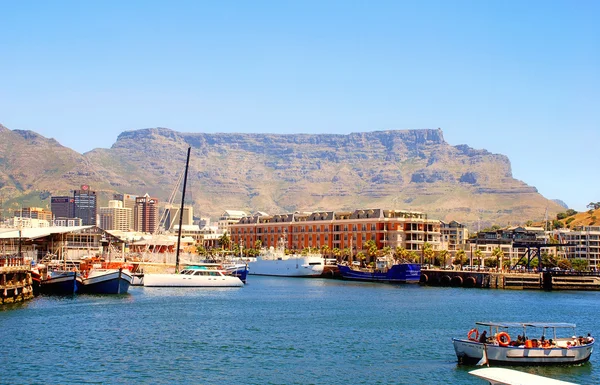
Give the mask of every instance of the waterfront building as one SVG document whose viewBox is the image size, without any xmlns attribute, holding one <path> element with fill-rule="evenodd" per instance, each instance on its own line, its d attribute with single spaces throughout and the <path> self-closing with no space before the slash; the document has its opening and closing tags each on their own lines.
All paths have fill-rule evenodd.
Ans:
<svg viewBox="0 0 600 385">
<path fill-rule="evenodd" d="M 600 267 L 600 226 L 578 226 L 571 230 L 567 229 L 560 229 L 553 232 L 558 241 L 563 244 L 568 243 L 574 245 L 569 247 L 561 247 L 560 253 L 567 259 L 586 259 L 590 268 L 597 271 Z"/>
<path fill-rule="evenodd" d="M 52 222 L 52 226 L 59 227 L 71 227 L 82 226 L 82 219 L 80 218 L 71 218 L 59 217 L 55 217 L 53 221 Z"/>
<path fill-rule="evenodd" d="M 20 217 L 16 216 L 11 218 L 10 218 L 5 221 L 5 225 L 9 228 L 42 228 L 49 227 L 51 223 L 47 220 L 43 219 L 36 219 L 25 217 Z"/>
<path fill-rule="evenodd" d="M 466 243 L 469 237 L 469 232 L 466 226 L 456 221 L 452 221 L 448 223 L 440 221 L 440 230 L 441 236 L 440 241 L 442 250 L 447 250 L 454 255 L 457 250 L 465 249 Z"/>
<path fill-rule="evenodd" d="M 481 265 L 486 258 L 492 258 L 493 251 L 497 248 L 503 251 L 504 260 L 509 259 L 512 265 L 527 254 L 527 248 L 517 248 L 513 247 L 515 243 L 524 243 L 532 245 L 542 245 L 548 242 L 543 227 L 534 227 L 514 226 L 501 229 L 486 231 L 481 231 L 477 233 L 471 238 L 467 240 L 467 244 L 465 249 L 467 257 L 472 261 L 476 261 L 477 257 L 477 250 L 480 250 Z M 542 248 L 542 251 L 553 252 L 553 248 Z"/>
<path fill-rule="evenodd" d="M 222 213 L 218 220 L 217 226 L 218 228 L 218 233 L 222 234 L 229 231 L 229 227 L 232 225 L 237 224 L 240 220 L 248 215 L 245 211 L 232 210 L 227 210 Z"/>
<path fill-rule="evenodd" d="M 46 221 L 51 222 L 53 218 L 53 213 L 42 208 L 36 207 L 25 207 L 21 209 L 14 211 L 14 216 L 17 217 L 35 219 L 45 220 Z"/>
<path fill-rule="evenodd" d="M 331 250 L 337 248 L 341 250 L 347 248 L 354 254 L 365 250 L 365 243 L 370 240 L 374 241 L 379 249 L 388 246 L 392 248 L 401 247 L 411 251 L 421 251 L 427 241 L 435 251 L 440 249 L 440 220 L 427 219 L 427 214 L 421 212 L 377 209 L 360 209 L 352 211 L 336 211 L 298 212 L 285 214 L 271 215 L 258 214 L 244 217 L 237 223 L 229 226 L 231 242 L 253 247 L 259 240 L 263 247 L 276 247 L 280 239 L 284 239 L 286 249 L 299 251 L 305 248 L 320 248 L 325 245 Z"/>
<path fill-rule="evenodd" d="M 117 200 L 122 202 L 122 207 L 132 209 L 129 213 L 129 218 L 130 228 L 133 228 L 134 224 L 134 215 L 137 195 L 116 193 L 118 194 L 113 194 L 113 200 Z"/>
<path fill-rule="evenodd" d="M 55 218 L 74 218 L 74 201 L 72 196 L 51 196 L 51 211 Z"/>
<path fill-rule="evenodd" d="M 128 231 L 131 227 L 130 217 L 132 217 L 131 213 L 132 209 L 123 207 L 123 202 L 118 200 L 110 200 L 108 203 L 108 207 L 100 207 L 100 227 L 105 230 L 115 230 Z"/>
<path fill-rule="evenodd" d="M 168 204 L 165 208 L 165 230 L 170 231 L 174 229 L 179 227 L 180 216 L 179 213 L 182 207 Z M 182 226 L 193 226 L 193 206 L 185 205 L 183 209 L 182 222 Z"/>
<path fill-rule="evenodd" d="M 97 221 L 97 199 L 96 192 L 92 191 L 88 185 L 82 185 L 79 190 L 73 190 L 73 217 L 82 219 L 83 225 L 91 225 L 95 226 Z"/>
<path fill-rule="evenodd" d="M 158 199 L 150 197 L 147 193 L 143 197 L 136 197 L 134 216 L 134 230 L 136 231 L 148 233 L 155 233 L 157 230 L 159 225 L 158 208 Z"/>
</svg>

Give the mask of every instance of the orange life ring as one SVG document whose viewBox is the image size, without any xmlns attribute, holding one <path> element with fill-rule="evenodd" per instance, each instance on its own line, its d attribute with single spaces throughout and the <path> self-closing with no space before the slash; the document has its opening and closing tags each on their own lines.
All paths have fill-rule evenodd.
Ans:
<svg viewBox="0 0 600 385">
<path fill-rule="evenodd" d="M 468 339 L 472 341 L 478 341 L 479 337 L 479 333 L 478 329 L 474 328 L 468 332 Z M 473 337 L 473 334 L 475 334 L 475 337 Z"/>
<path fill-rule="evenodd" d="M 508 333 L 504 332 L 502 332 L 498 334 L 496 338 L 500 346 L 508 346 L 511 340 L 511 339 Z"/>
</svg>

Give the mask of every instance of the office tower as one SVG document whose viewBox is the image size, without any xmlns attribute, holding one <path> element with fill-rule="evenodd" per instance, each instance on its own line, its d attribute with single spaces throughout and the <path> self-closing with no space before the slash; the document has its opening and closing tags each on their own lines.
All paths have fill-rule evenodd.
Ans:
<svg viewBox="0 0 600 385">
<path fill-rule="evenodd" d="M 100 227 L 105 230 L 116 230 L 127 231 L 132 227 L 129 220 L 132 209 L 123 207 L 123 201 L 111 200 L 108 203 L 108 207 L 100 207 Z"/>
<path fill-rule="evenodd" d="M 67 196 L 51 196 L 51 212 L 55 218 L 74 218 L 74 202 L 73 197 Z"/>
<path fill-rule="evenodd" d="M 142 197 L 137 197 L 136 200 L 134 215 L 134 229 L 141 232 L 154 233 L 158 228 L 159 222 L 158 211 L 158 198 L 151 198 L 147 193 Z"/>
<path fill-rule="evenodd" d="M 131 209 L 130 213 L 129 222 L 130 229 L 134 229 L 134 217 L 136 202 L 137 195 L 127 194 L 123 194 L 119 193 L 113 195 L 113 200 L 117 200 L 123 202 L 123 208 L 127 208 Z"/>
<path fill-rule="evenodd" d="M 165 230 L 171 230 L 179 225 L 180 218 L 179 214 L 181 207 L 173 205 L 167 205 L 166 209 Z M 185 226 L 189 225 L 193 225 L 193 206 L 184 206 L 183 211 L 182 225 Z"/>
<path fill-rule="evenodd" d="M 73 191 L 74 211 L 74 217 L 83 219 L 82 220 L 83 225 L 96 225 L 97 205 L 96 191 L 91 191 L 88 185 L 82 185 L 80 189 Z"/>
</svg>

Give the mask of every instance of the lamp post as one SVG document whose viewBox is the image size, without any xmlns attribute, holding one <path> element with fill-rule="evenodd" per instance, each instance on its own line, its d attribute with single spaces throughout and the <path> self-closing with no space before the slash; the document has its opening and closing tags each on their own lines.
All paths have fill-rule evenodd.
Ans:
<svg viewBox="0 0 600 385">
<path fill-rule="evenodd" d="M 21 243 L 22 235 L 22 231 L 23 225 L 22 227 L 22 222 L 20 221 L 17 227 L 18 229 L 18 234 L 19 238 L 18 245 L 18 258 L 22 258 L 21 257 L 22 250 L 21 252 L 22 245 Z"/>
</svg>

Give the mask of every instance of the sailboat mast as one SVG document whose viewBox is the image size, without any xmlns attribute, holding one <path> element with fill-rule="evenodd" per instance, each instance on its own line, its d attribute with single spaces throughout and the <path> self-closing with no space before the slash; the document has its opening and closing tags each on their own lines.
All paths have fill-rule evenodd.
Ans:
<svg viewBox="0 0 600 385">
<path fill-rule="evenodd" d="M 183 186 L 181 204 L 179 215 L 180 215 L 179 222 L 176 255 L 176 261 L 175 272 L 178 273 L 179 271 L 179 260 L 180 246 L 182 229 L 183 215 L 185 195 L 186 190 L 187 178 L 189 162 L 191 147 L 188 147 L 186 163 L 183 182 Z"/>
</svg>

